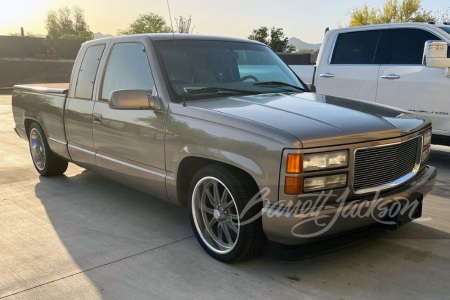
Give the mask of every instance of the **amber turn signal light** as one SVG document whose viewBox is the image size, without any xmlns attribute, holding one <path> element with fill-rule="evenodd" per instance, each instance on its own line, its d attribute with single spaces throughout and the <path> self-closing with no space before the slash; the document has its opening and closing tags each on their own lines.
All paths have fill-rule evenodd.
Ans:
<svg viewBox="0 0 450 300">
<path fill-rule="evenodd" d="M 302 190 L 302 177 L 285 177 L 285 194 L 296 195 L 301 194 Z"/>
<path fill-rule="evenodd" d="M 287 163 L 286 172 L 289 173 L 302 173 L 303 166 L 302 155 L 300 154 L 288 154 L 287 157 Z"/>
</svg>

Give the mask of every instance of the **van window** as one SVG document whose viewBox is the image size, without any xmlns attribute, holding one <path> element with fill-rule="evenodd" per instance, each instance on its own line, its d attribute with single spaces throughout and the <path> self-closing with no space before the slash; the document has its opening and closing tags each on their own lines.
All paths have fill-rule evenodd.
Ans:
<svg viewBox="0 0 450 300">
<path fill-rule="evenodd" d="M 86 51 L 78 74 L 77 82 L 75 92 L 75 98 L 88 99 L 92 99 L 94 84 L 99 64 L 105 46 L 106 45 L 102 44 L 89 47 Z"/>
<path fill-rule="evenodd" d="M 410 64 L 421 65 L 423 56 L 425 42 L 428 40 L 442 40 L 430 32 L 424 30 L 418 29 L 397 29 L 393 42 L 392 54 L 391 59 L 391 64 Z"/>
<path fill-rule="evenodd" d="M 333 64 L 373 64 L 377 47 L 381 34 L 381 30 L 372 30 L 368 31 L 362 31 L 339 34 L 335 46 L 331 62 Z"/>
<path fill-rule="evenodd" d="M 118 90 L 146 90 L 150 95 L 152 92 L 154 83 L 147 57 L 142 44 L 138 43 L 116 43 L 113 47 L 108 61 L 103 83 L 101 98 L 105 100 L 109 99 L 111 92 Z"/>
</svg>

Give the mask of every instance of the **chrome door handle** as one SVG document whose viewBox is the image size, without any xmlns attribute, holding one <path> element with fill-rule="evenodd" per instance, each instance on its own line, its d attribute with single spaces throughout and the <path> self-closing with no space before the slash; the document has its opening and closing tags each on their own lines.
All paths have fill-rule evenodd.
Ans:
<svg viewBox="0 0 450 300">
<path fill-rule="evenodd" d="M 330 73 L 326 73 L 318 75 L 321 77 L 327 78 L 331 78 L 335 77 L 335 75 Z"/>
<path fill-rule="evenodd" d="M 93 116 L 93 123 L 97 124 L 101 124 L 102 122 L 102 115 L 100 114 L 94 113 Z"/>
<path fill-rule="evenodd" d="M 382 77 L 380 78 L 392 80 L 395 79 L 399 79 L 400 77 L 399 75 L 393 74 L 390 74 L 386 75 L 380 76 Z"/>
</svg>

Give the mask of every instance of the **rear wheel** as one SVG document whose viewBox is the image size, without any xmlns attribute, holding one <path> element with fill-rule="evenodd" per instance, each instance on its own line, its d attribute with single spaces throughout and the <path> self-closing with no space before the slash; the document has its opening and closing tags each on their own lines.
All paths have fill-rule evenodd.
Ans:
<svg viewBox="0 0 450 300">
<path fill-rule="evenodd" d="M 60 175 L 64 173 L 67 169 L 68 165 L 68 161 L 55 155 L 50 149 L 46 138 L 44 133 L 42 129 L 38 123 L 35 122 L 31 124 L 29 131 L 29 146 L 32 159 L 34 165 L 36 169 L 41 175 L 46 176 L 51 176 Z"/>
<path fill-rule="evenodd" d="M 198 171 L 191 184 L 189 196 L 189 205 L 191 224 L 197 239 L 206 252 L 214 258 L 224 262 L 234 262 L 257 254 L 264 244 L 265 236 L 262 229 L 261 219 L 258 215 L 262 207 L 253 207 L 242 216 L 245 206 L 257 190 L 241 177 L 225 167 L 213 165 L 209 165 Z"/>
</svg>

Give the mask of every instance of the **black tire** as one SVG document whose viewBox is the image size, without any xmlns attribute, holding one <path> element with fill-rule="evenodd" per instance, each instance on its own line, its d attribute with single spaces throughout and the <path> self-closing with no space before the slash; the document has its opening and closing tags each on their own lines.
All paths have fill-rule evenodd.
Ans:
<svg viewBox="0 0 450 300">
<path fill-rule="evenodd" d="M 39 124 L 34 122 L 30 125 L 29 132 L 29 144 L 30 152 L 34 166 L 39 173 L 44 176 L 55 176 L 63 174 L 67 170 L 68 166 L 68 161 L 54 154 L 50 148 L 46 137 L 44 132 Z M 42 150 L 36 150 L 37 148 Z"/>
<path fill-rule="evenodd" d="M 258 254 L 266 242 L 266 237 L 263 231 L 260 213 L 261 213 L 262 203 L 253 206 L 241 217 L 241 213 L 244 209 L 251 198 L 258 192 L 258 188 L 248 182 L 247 178 L 228 168 L 220 165 L 207 165 L 198 171 L 194 176 L 189 189 L 189 209 L 191 225 L 198 241 L 203 248 L 209 255 L 218 260 L 223 262 L 230 263 L 254 256 Z M 225 222 L 215 215 L 219 208 L 213 209 L 214 213 L 210 220 L 205 220 L 211 212 L 205 213 L 198 203 L 201 202 L 200 198 L 193 199 L 194 193 L 199 196 L 201 190 L 205 190 L 204 185 L 209 183 L 205 180 L 218 180 L 218 184 L 223 184 L 226 188 L 230 195 L 229 200 L 223 202 L 229 202 L 233 201 L 235 204 L 231 210 L 237 211 L 239 219 L 238 229 L 237 233 L 230 231 Z M 213 221 L 212 218 L 216 218 L 217 228 L 222 224 L 222 237 L 228 239 L 233 232 L 235 240 L 232 247 L 228 249 L 222 248 L 217 243 L 214 247 L 214 241 L 211 237 L 210 231 L 206 229 L 208 221 Z M 225 249 L 225 253 L 218 253 L 218 248 Z M 225 209 L 224 214 L 224 220 L 229 220 L 225 214 L 228 213 Z M 225 227 L 228 232 L 228 236 L 225 237 Z M 225 191 L 225 188 L 222 188 L 222 196 Z M 203 200 L 202 204 L 206 204 L 207 200 Z M 236 217 L 233 211 L 231 214 Z M 204 224 L 203 228 L 199 223 Z M 212 206 L 212 202 L 207 203 Z M 254 219 L 250 222 L 247 221 Z"/>
</svg>

